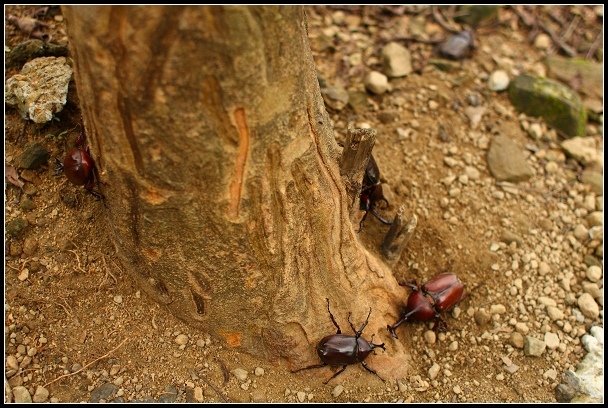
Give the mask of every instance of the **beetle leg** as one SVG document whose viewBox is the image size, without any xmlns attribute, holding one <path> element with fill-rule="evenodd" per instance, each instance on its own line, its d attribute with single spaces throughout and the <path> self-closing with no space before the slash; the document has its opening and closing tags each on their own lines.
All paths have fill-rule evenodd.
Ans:
<svg viewBox="0 0 608 408">
<path fill-rule="evenodd" d="M 408 320 L 410 316 L 417 312 L 419 310 L 416 308 L 403 315 L 403 316 L 400 320 L 393 325 L 387 325 L 387 328 L 393 338 L 398 339 L 395 330 L 398 327 L 403 323 Z"/>
<path fill-rule="evenodd" d="M 386 351 L 384 343 L 379 344 L 375 344 L 373 343 L 373 339 L 375 335 L 375 333 L 373 333 L 369 343 L 372 349 L 377 348 L 381 348 Z"/>
<path fill-rule="evenodd" d="M 325 366 L 328 364 L 323 363 L 321 364 L 317 364 L 301 368 L 294 370 L 290 371 L 293 373 L 299 372 L 300 371 L 309 369 L 320 368 Z"/>
<path fill-rule="evenodd" d="M 435 330 L 439 332 L 444 332 L 448 331 L 447 323 L 438 315 L 436 318 L 436 324 L 434 327 Z"/>
<path fill-rule="evenodd" d="M 358 331 L 355 332 L 357 338 L 360 337 L 364 329 L 368 323 L 370 315 L 371 315 L 371 310 L 372 312 L 371 306 L 367 317 L 366 320 Z M 352 324 L 351 325 L 352 327 Z M 354 328 L 353 329 L 354 331 Z"/>
<path fill-rule="evenodd" d="M 332 379 L 336 377 L 341 373 L 344 371 L 347 366 L 348 365 L 344 365 L 341 369 L 332 375 L 328 380 L 324 381 L 324 384 L 326 384 Z"/>
<path fill-rule="evenodd" d="M 377 372 L 369 367 L 364 361 L 361 361 L 362 366 L 368 371 L 373 374 L 377 376 L 378 378 L 384 382 L 385 382 L 385 380 L 377 374 Z"/>
<path fill-rule="evenodd" d="M 63 164 L 59 159 L 55 157 L 56 164 L 55 167 L 54 175 L 57 176 L 61 175 L 61 174 L 63 171 Z"/>
<path fill-rule="evenodd" d="M 415 291 L 419 291 L 418 284 L 417 286 L 416 280 L 410 280 L 412 281 L 401 283 L 398 284 L 401 286 L 406 286 Z"/>
<path fill-rule="evenodd" d="M 326 298 L 327 304 L 327 308 L 332 322 L 335 326 L 337 329 L 337 333 L 335 334 L 341 334 L 341 330 L 335 319 L 330 310 L 329 305 L 329 300 L 330 299 Z"/>
<path fill-rule="evenodd" d="M 365 211 L 365 213 L 363 217 L 360 222 L 359 226 L 359 230 L 356 232 L 360 232 L 362 229 L 362 225 L 367 216 L 368 212 L 369 211 Z"/>
<path fill-rule="evenodd" d="M 375 211 L 373 207 L 372 207 L 370 211 L 376 218 L 384 224 L 387 225 L 392 225 L 392 222 L 385 219 L 377 213 Z"/>
</svg>

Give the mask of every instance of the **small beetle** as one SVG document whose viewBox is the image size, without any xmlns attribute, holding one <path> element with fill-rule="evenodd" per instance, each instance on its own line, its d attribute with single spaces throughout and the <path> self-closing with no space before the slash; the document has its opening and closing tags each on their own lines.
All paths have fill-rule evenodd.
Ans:
<svg viewBox="0 0 608 408">
<path fill-rule="evenodd" d="M 327 303 L 327 308 L 332 322 L 337 329 L 337 334 L 329 335 L 320 340 L 316 348 L 318 354 L 323 364 L 317 364 L 291 371 L 294 373 L 307 369 L 318 368 L 326 366 L 341 366 L 343 367 L 323 383 L 326 384 L 345 370 L 347 365 L 359 363 L 368 371 L 384 381 L 379 375 L 364 362 L 365 358 L 377 347 L 385 349 L 384 343 L 380 344 L 375 344 L 360 337 L 368 322 L 371 312 L 371 307 L 365 322 L 357 332 L 350 319 L 351 313 L 348 314 L 348 321 L 355 335 L 355 336 L 341 334 L 341 330 L 330 310 L 329 305 L 329 299 L 326 299 Z"/>
<path fill-rule="evenodd" d="M 435 318 L 437 322 L 437 328 L 441 331 L 446 331 L 446 324 L 441 318 L 441 313 L 452 308 L 465 297 L 464 286 L 455 274 L 448 273 L 444 273 L 434 277 L 419 288 L 415 283 L 403 283 L 414 291 L 409 295 L 405 311 L 400 320 L 392 326 L 388 325 L 387 328 L 393 337 L 397 338 L 395 331 L 396 328 L 406 321 L 427 321 Z"/>
<path fill-rule="evenodd" d="M 93 189 L 95 184 L 99 179 L 96 166 L 88 147 L 84 147 L 84 138 L 82 134 L 77 137 L 75 145 L 66 155 L 62 163 L 57 160 L 57 173 L 63 171 L 70 182 L 76 185 L 83 185 L 85 189 L 97 199 L 103 199 L 104 197 L 101 193 Z"/>
<path fill-rule="evenodd" d="M 387 225 L 393 224 L 379 215 L 375 210 L 376 203 L 380 201 L 384 201 L 388 207 L 389 203 L 383 195 L 379 168 L 374 158 L 371 154 L 365 171 L 360 196 L 360 210 L 366 211 L 360 222 L 359 231 L 362 229 L 362 225 L 367 216 L 368 212 L 371 212 L 378 220 Z"/>
</svg>

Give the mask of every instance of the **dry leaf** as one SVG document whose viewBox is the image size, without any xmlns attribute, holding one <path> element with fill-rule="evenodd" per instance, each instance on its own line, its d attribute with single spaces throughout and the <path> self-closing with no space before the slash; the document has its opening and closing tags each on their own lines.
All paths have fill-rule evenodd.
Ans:
<svg viewBox="0 0 608 408">
<path fill-rule="evenodd" d="M 5 169 L 6 179 L 12 184 L 20 188 L 24 187 L 24 182 L 20 180 L 19 175 L 16 170 L 13 166 L 6 166 L 5 164 Z"/>
</svg>

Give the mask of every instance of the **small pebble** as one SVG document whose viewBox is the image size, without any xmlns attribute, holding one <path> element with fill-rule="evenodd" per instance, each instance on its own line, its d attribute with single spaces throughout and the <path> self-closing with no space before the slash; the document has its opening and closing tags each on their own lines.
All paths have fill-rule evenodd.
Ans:
<svg viewBox="0 0 608 408">
<path fill-rule="evenodd" d="M 246 380 L 248 376 L 248 371 L 241 368 L 238 368 L 231 370 L 231 372 L 239 381 L 246 381 Z"/>
<path fill-rule="evenodd" d="M 36 390 L 33 397 L 33 402 L 38 403 L 46 402 L 49 396 L 49 391 L 45 388 L 42 386 L 37 386 Z"/>
<path fill-rule="evenodd" d="M 551 39 L 548 35 L 544 33 L 539 33 L 536 37 L 534 41 L 534 46 L 539 49 L 544 50 L 548 49 L 551 45 Z"/>
<path fill-rule="evenodd" d="M 181 345 L 185 345 L 187 344 L 189 339 L 187 335 L 183 334 L 178 334 L 175 339 L 175 343 L 181 346 Z"/>
<path fill-rule="evenodd" d="M 524 342 L 524 354 L 528 356 L 541 356 L 546 348 L 546 345 L 544 341 L 537 339 L 531 336 L 526 336 Z"/>
<path fill-rule="evenodd" d="M 599 307 L 592 296 L 588 293 L 584 293 L 578 298 L 577 303 L 580 310 L 584 316 L 593 319 L 599 317 Z"/>
<path fill-rule="evenodd" d="M 336 386 L 335 386 L 333 390 L 332 391 L 332 395 L 335 399 L 336 398 L 341 395 L 344 390 L 344 387 L 340 384 Z"/>
<path fill-rule="evenodd" d="M 304 402 L 306 398 L 306 393 L 302 392 L 303 391 L 298 391 L 296 395 L 299 402 Z"/>
<path fill-rule="evenodd" d="M 526 334 L 529 332 L 529 328 L 526 323 L 521 322 L 517 322 L 515 325 L 515 330 L 520 333 L 522 334 Z"/>
<path fill-rule="evenodd" d="M 436 363 L 435 363 L 429 368 L 428 373 L 429 379 L 434 380 L 438 375 L 440 371 L 440 366 Z"/>
<path fill-rule="evenodd" d="M 113 299 L 115 303 L 120 304 L 122 303 L 123 299 L 121 295 L 115 295 Z"/>
<path fill-rule="evenodd" d="M 491 316 L 484 308 L 477 310 L 474 315 L 474 319 L 476 323 L 480 326 L 484 326 L 485 325 L 491 320 Z"/>
<path fill-rule="evenodd" d="M 602 269 L 598 266 L 594 265 L 587 268 L 586 275 L 587 279 L 592 282 L 598 282 L 602 277 Z"/>
<path fill-rule="evenodd" d="M 548 349 L 553 350 L 557 348 L 559 346 L 560 342 L 559 338 L 557 334 L 551 332 L 547 332 L 544 336 L 544 340 L 546 345 Z"/>
<path fill-rule="evenodd" d="M 17 386 L 12 389 L 13 394 L 15 403 L 31 403 L 32 399 L 30 394 L 26 387 L 21 386 Z"/>
<path fill-rule="evenodd" d="M 257 376 L 263 376 L 265 374 L 265 370 L 264 369 L 260 367 L 256 367 L 254 370 L 254 374 Z"/>
<path fill-rule="evenodd" d="M 508 88 L 509 84 L 509 77 L 507 73 L 503 70 L 498 70 L 493 72 L 490 76 L 488 80 L 488 86 L 490 90 L 495 91 L 502 91 Z"/>
<path fill-rule="evenodd" d="M 436 333 L 432 330 L 429 330 L 425 331 L 423 336 L 424 336 L 425 341 L 429 344 L 434 344 L 436 341 Z"/>
<path fill-rule="evenodd" d="M 517 332 L 512 332 L 510 338 L 510 344 L 514 347 L 520 349 L 524 348 L 524 338 L 522 334 Z"/>
</svg>

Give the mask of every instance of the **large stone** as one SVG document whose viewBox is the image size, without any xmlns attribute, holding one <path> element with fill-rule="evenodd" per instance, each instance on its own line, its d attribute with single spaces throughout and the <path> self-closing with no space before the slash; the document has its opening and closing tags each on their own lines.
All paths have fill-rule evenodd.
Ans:
<svg viewBox="0 0 608 408">
<path fill-rule="evenodd" d="M 491 173 L 497 180 L 502 181 L 518 182 L 527 180 L 533 176 L 533 170 L 526 160 L 520 147 L 506 136 L 500 135 L 493 139 L 487 155 L 488 166 Z"/>
<path fill-rule="evenodd" d="M 17 106 L 24 119 L 30 119 L 36 123 L 45 123 L 51 120 L 54 114 L 61 111 L 67 100 L 68 86 L 72 73 L 72 69 L 67 63 L 65 57 L 42 57 L 31 60 L 24 65 L 20 73 L 15 75 L 7 80 L 5 86 L 5 101 L 8 105 Z"/>
<path fill-rule="evenodd" d="M 511 101 L 517 110 L 532 116 L 541 117 L 550 125 L 557 129 L 562 134 L 568 137 L 584 135 L 587 119 L 587 114 L 582 102 L 577 93 L 568 87 L 558 82 L 549 79 L 523 74 L 516 77 L 510 84 L 508 92 Z"/>
<path fill-rule="evenodd" d="M 382 49 L 383 69 L 384 73 L 390 78 L 401 77 L 405 76 L 412 72 L 411 57 L 409 50 L 408 50 L 396 42 L 391 42 Z"/>
</svg>

